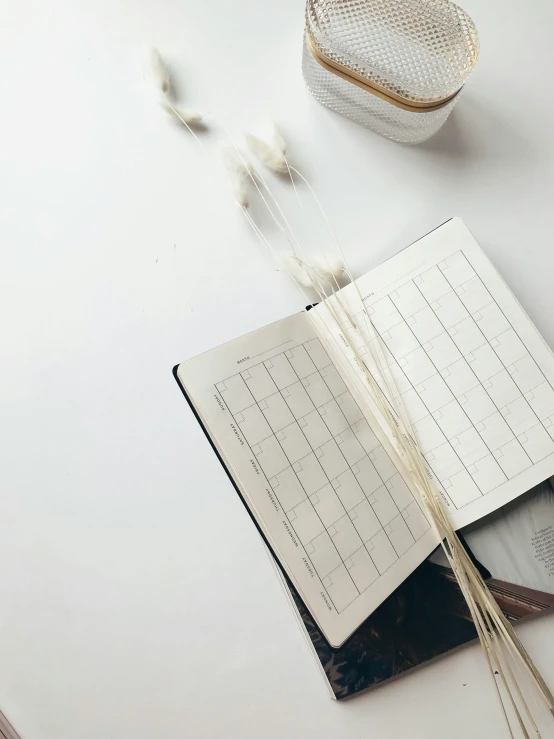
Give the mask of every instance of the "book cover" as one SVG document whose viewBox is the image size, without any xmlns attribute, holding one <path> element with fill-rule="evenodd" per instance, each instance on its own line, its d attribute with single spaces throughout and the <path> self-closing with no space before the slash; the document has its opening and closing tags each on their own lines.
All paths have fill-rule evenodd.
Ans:
<svg viewBox="0 0 554 739">
<path fill-rule="evenodd" d="M 360 627 L 340 649 L 331 648 L 290 583 L 284 583 L 290 592 L 291 600 L 334 697 L 339 700 L 354 696 L 475 640 L 477 635 L 463 596 L 453 574 L 439 549 L 407 578 Z M 464 543 L 484 577 L 491 592 L 510 621 L 526 618 L 554 608 L 554 487 L 549 479 L 507 506 L 460 532 Z"/>
</svg>

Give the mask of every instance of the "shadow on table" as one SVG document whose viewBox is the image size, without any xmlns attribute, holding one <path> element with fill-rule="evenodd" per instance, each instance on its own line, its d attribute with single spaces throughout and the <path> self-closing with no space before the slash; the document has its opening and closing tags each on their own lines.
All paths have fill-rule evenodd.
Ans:
<svg viewBox="0 0 554 739">
<path fill-rule="evenodd" d="M 494 112 L 468 93 L 464 93 L 459 102 L 441 130 L 429 140 L 417 146 L 418 150 L 426 155 L 457 160 L 462 164 L 479 160 L 493 163 L 502 161 L 503 168 L 510 164 L 515 168 L 533 163 L 537 158 L 539 153 L 532 140 L 510 125 L 509 119 L 502 119 Z"/>
</svg>

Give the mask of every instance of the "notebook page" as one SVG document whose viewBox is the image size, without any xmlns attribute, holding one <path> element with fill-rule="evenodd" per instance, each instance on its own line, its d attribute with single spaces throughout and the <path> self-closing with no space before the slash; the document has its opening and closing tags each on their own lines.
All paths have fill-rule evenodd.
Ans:
<svg viewBox="0 0 554 739">
<path fill-rule="evenodd" d="M 332 646 L 340 646 L 389 594 L 421 563 L 437 544 L 428 522 L 383 446 L 370 429 L 366 418 L 336 367 L 336 361 L 318 335 L 309 313 L 300 313 L 235 340 L 180 365 L 177 374 L 205 424 L 263 532 L 297 590 Z"/>
<path fill-rule="evenodd" d="M 356 281 L 387 357 L 387 362 L 417 439 L 455 528 L 464 526 L 501 506 L 554 474 L 554 357 L 537 330 L 460 219 L 452 220 Z M 315 311 L 338 345 L 344 346 L 339 330 L 322 304 Z M 341 292 L 354 311 L 360 310 L 354 288 L 350 285 Z M 343 360 L 349 363 L 351 373 L 361 375 L 350 351 L 344 349 Z"/>
</svg>

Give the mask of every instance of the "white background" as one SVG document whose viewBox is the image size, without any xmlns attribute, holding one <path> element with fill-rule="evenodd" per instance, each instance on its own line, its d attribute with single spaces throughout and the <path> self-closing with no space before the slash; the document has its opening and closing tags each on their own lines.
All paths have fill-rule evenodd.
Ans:
<svg viewBox="0 0 554 739">
<path fill-rule="evenodd" d="M 0 482 L 0 706 L 26 739 L 245 739 L 391 737 L 496 739 L 507 735 L 480 649 L 470 648 L 343 705 L 331 702 L 256 532 L 173 380 L 173 364 L 301 308 L 302 300 L 271 263 L 234 206 L 219 172 L 216 149 L 224 125 L 237 135 L 268 113 L 278 119 L 289 141 L 290 159 L 308 174 L 324 202 L 356 275 L 361 273 L 452 216 L 461 215 L 549 342 L 554 346 L 552 220 L 554 156 L 552 86 L 554 5 L 549 1 L 466 0 L 465 5 L 481 30 L 482 56 L 466 92 L 445 128 L 429 142 L 413 149 L 389 142 L 320 107 L 305 90 L 300 71 L 303 0 L 26 0 L 1 0 L 0 58 L 1 407 Z M 183 103 L 211 112 L 206 155 L 157 108 L 142 79 L 140 50 L 153 41 L 172 63 Z M 519 630 L 545 676 L 554 684 L 554 619 L 545 617 Z"/>
</svg>

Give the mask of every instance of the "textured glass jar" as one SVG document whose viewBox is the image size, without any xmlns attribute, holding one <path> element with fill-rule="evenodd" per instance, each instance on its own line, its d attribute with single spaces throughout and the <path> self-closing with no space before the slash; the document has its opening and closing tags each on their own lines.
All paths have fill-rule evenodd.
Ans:
<svg viewBox="0 0 554 739">
<path fill-rule="evenodd" d="M 455 104 L 465 81 L 476 63 L 479 51 L 477 31 L 470 17 L 450 0 L 307 0 L 303 61 L 303 73 L 309 89 L 317 100 L 328 107 L 391 139 L 406 143 L 418 143 L 433 136 L 444 123 Z"/>
</svg>

